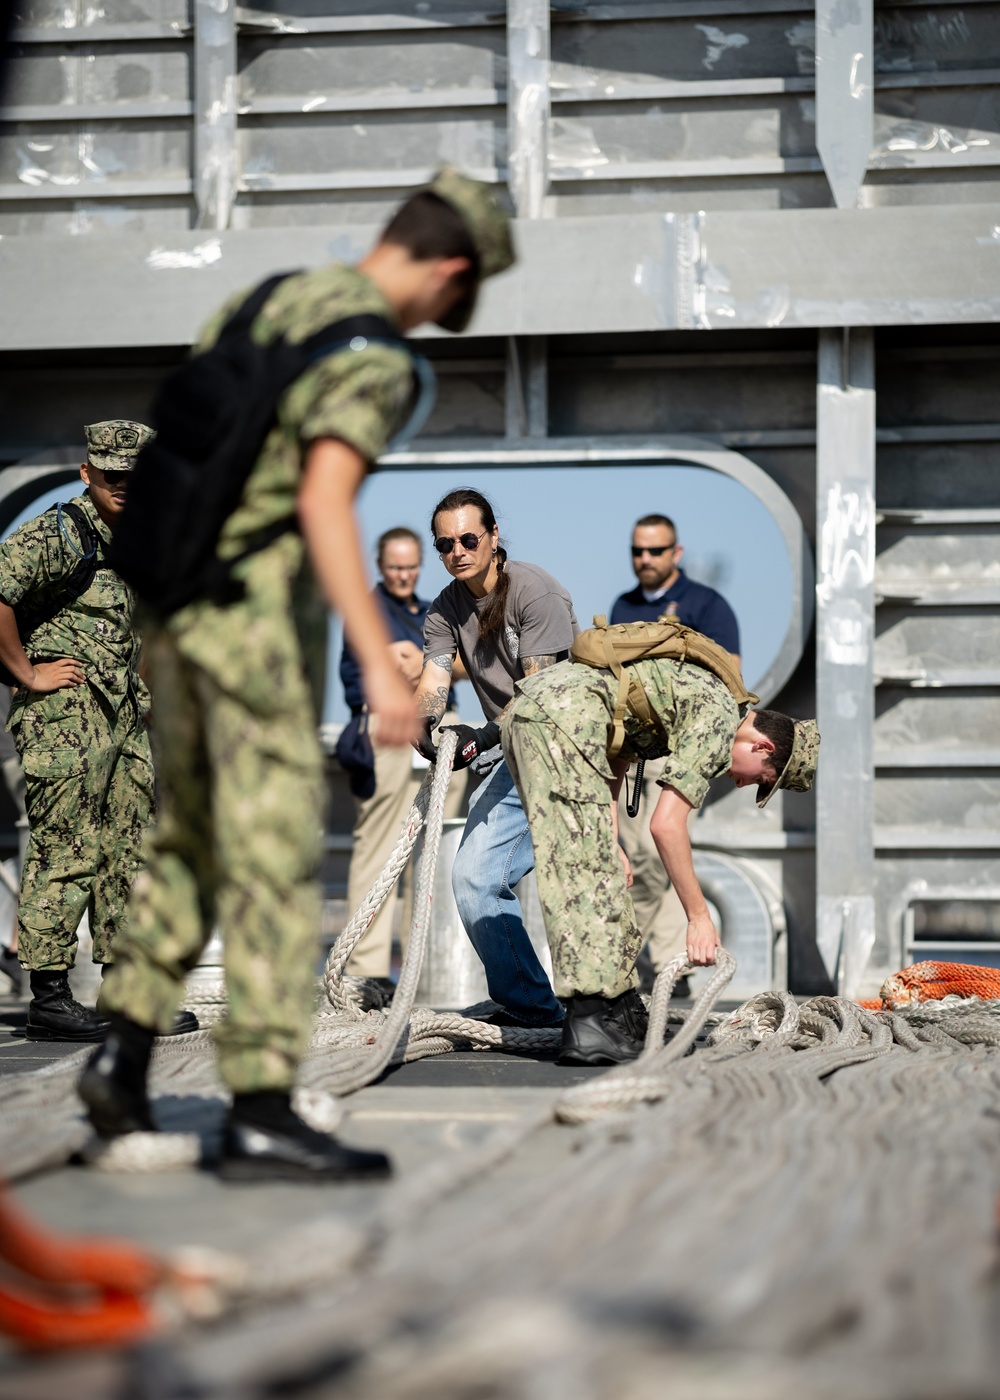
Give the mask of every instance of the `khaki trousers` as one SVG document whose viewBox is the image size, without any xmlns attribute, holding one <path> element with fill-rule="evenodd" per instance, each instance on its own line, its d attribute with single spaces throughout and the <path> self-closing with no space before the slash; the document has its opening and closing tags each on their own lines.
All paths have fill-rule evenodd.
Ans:
<svg viewBox="0 0 1000 1400">
<path fill-rule="evenodd" d="M 370 799 L 356 800 L 357 813 L 348 882 L 348 918 L 354 914 L 379 875 L 393 848 L 427 770 L 413 768 L 413 750 L 409 748 L 388 748 L 373 742 L 375 761 L 375 792 Z M 390 970 L 394 914 L 397 897 L 402 899 L 402 942 L 405 947 L 411 919 L 413 892 L 413 863 L 411 859 L 374 921 L 358 943 L 346 966 L 346 974 L 358 977 L 388 977 Z M 445 818 L 453 818 L 461 814 L 466 787 L 465 774 L 453 775 L 446 800 Z M 457 715 L 446 715 L 442 724 L 457 723 Z"/>
<path fill-rule="evenodd" d="M 657 759 L 646 763 L 638 816 L 634 819 L 627 816 L 624 783 L 619 804 L 619 826 L 620 842 L 631 862 L 634 880 L 631 895 L 637 921 L 648 944 L 650 958 L 657 974 L 670 959 L 686 950 L 687 917 L 667 874 L 650 832 L 650 822 L 661 790 L 655 781 L 662 774 L 665 760 Z M 634 767 L 630 772 L 629 789 L 635 772 Z"/>
</svg>

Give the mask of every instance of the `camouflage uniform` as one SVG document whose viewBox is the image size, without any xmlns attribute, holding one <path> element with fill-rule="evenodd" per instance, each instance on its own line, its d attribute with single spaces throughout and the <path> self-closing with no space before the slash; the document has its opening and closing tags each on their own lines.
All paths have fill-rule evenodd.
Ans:
<svg viewBox="0 0 1000 1400">
<path fill-rule="evenodd" d="M 614 778 L 607 756 L 608 726 L 614 712 L 618 683 L 609 671 L 568 661 L 517 683 L 518 693 L 501 723 L 503 748 L 528 815 L 536 856 L 536 876 L 553 963 L 555 993 L 562 998 L 583 994 L 615 998 L 636 984 L 634 967 L 643 941 L 627 888 L 613 827 L 610 785 Z M 658 657 L 631 665 L 666 733 L 669 749 L 659 785 L 675 788 L 696 808 L 705 800 L 710 780 L 729 770 L 740 711 L 724 683 L 703 667 Z M 661 734 L 645 728 L 630 713 L 625 716 L 626 753 L 651 758 L 663 756 L 668 747 Z"/>
<path fill-rule="evenodd" d="M 128 940 L 106 983 L 101 1005 L 148 1026 L 167 1028 L 183 995 L 183 975 L 197 963 L 216 917 L 224 935 L 229 1014 L 217 1030 L 222 1076 L 235 1092 L 289 1088 L 310 1034 L 321 901 L 316 876 L 321 853 L 323 773 L 317 726 L 325 670 L 326 614 L 299 536 L 291 531 L 237 565 L 233 574 L 247 585 L 244 599 L 223 607 L 203 598 L 186 606 L 163 625 L 143 629 L 157 711 L 157 763 L 162 813 L 149 843 L 147 868 L 137 882 Z M 236 509 L 223 528 L 218 553 L 233 558 L 260 531 L 295 514 L 305 444 L 327 437 L 345 440 L 370 462 L 379 456 L 404 414 L 411 387 L 410 357 L 400 348 L 371 344 L 361 352 L 346 349 L 319 360 L 288 389 Z M 253 337 L 265 342 L 282 334 L 297 342 L 341 317 L 370 312 L 394 321 L 394 314 L 370 279 L 350 267 L 335 265 L 289 278 L 279 285 L 252 325 Z M 208 347 L 245 293 L 214 317 L 200 343 Z"/>
<path fill-rule="evenodd" d="M 131 885 L 140 863 L 140 845 L 153 808 L 153 772 L 145 723 L 150 698 L 139 676 L 139 642 L 132 624 L 133 596 L 126 584 L 102 560 L 111 533 L 86 493 L 76 499 L 98 539 L 98 569 L 85 591 L 22 640 L 32 661 L 70 657 L 82 662 L 86 683 L 42 694 L 19 687 L 13 695 L 8 719 L 25 775 L 25 800 L 30 832 L 23 866 L 18 909 L 19 960 L 31 970 L 65 970 L 75 965 L 78 923 L 88 910 L 96 963 L 109 963 L 122 930 Z M 69 515 L 48 511 L 18 529 L 0 545 L 0 598 L 16 610 L 57 589 L 79 559 L 82 541 Z M 106 470 L 131 470 L 137 448 L 151 435 L 146 426 L 121 419 L 87 427 L 89 457 L 92 464 Z"/>
<path fill-rule="evenodd" d="M 320 904 L 316 873 L 321 852 L 323 771 L 316 729 L 325 670 L 326 616 L 300 536 L 290 531 L 234 566 L 233 576 L 245 583 L 245 597 L 225 607 L 200 598 L 145 634 L 158 715 L 157 755 L 162 815 L 148 845 L 148 865 L 136 885 L 128 939 L 106 982 L 102 1005 L 145 1027 L 166 1029 L 182 997 L 184 973 L 196 963 L 216 917 L 224 937 L 228 1017 L 217 1029 L 221 1073 L 236 1094 L 289 1089 L 310 1035 Z M 316 439 L 341 439 L 372 463 L 405 417 L 412 383 L 411 361 L 404 349 L 371 342 L 320 358 L 283 393 L 272 428 L 216 549 L 222 558 L 236 558 L 261 531 L 295 517 L 304 451 Z M 260 344 L 281 336 L 296 343 L 345 316 L 372 312 L 394 322 L 396 315 L 372 281 L 354 268 L 334 265 L 288 278 L 276 287 L 249 331 Z M 493 204 L 487 188 L 445 170 L 429 188 L 474 221 L 481 276 L 500 270 L 512 260 L 506 221 Z M 199 348 L 211 345 L 246 293 L 224 306 L 205 330 Z"/>
</svg>

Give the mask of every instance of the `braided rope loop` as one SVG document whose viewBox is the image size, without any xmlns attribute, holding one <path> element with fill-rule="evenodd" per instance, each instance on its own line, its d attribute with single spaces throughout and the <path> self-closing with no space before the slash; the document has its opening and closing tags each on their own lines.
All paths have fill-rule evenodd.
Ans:
<svg viewBox="0 0 1000 1400">
<path fill-rule="evenodd" d="M 339 1010 L 343 1001 L 339 990 L 344 968 L 351 952 L 388 895 L 413 848 L 422 825 L 425 829 L 424 845 L 418 865 L 410 936 L 391 1009 L 376 1031 L 371 1043 L 340 1055 L 324 1076 L 324 1086 L 342 1094 L 353 1092 L 376 1079 L 391 1062 L 398 1043 L 409 1025 L 430 927 L 434 880 L 442 832 L 445 805 L 457 735 L 445 730 L 440 743 L 437 761 L 428 773 L 383 873 L 330 952 L 324 976 L 328 999 Z"/>
<path fill-rule="evenodd" d="M 617 1067 L 606 1074 L 574 1086 L 560 1096 L 555 1107 L 556 1118 L 565 1123 L 582 1123 L 616 1113 L 637 1103 L 655 1101 L 667 1093 L 671 1068 L 685 1056 L 701 1032 L 715 1003 L 736 972 L 736 961 L 721 945 L 716 951 L 716 961 L 711 978 L 697 998 L 679 1033 L 664 1047 L 663 1043 L 670 992 L 681 974 L 696 969 L 683 955 L 672 959 L 659 974 L 654 987 L 649 1027 L 645 1047 L 638 1060 Z"/>
</svg>

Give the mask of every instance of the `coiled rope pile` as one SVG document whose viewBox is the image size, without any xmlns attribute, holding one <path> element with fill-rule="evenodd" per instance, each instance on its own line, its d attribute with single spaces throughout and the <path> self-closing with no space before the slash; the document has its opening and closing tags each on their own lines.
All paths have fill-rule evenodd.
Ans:
<svg viewBox="0 0 1000 1400">
<path fill-rule="evenodd" d="M 272 1297 L 265 1319 L 235 1314 L 209 1342 L 192 1340 L 184 1355 L 196 1375 L 226 1354 L 230 1383 L 279 1388 L 300 1376 L 335 1375 L 337 1400 L 467 1400 L 472 1393 L 508 1400 L 568 1395 L 593 1400 L 658 1400 L 665 1392 L 692 1400 L 829 1400 L 855 1394 L 893 1400 L 985 1400 L 996 1393 L 995 1204 L 1000 1186 L 1000 1004 L 965 1003 L 874 1015 L 841 998 L 820 997 L 799 1006 L 788 996 L 766 992 L 714 1023 L 706 1045 L 684 1055 L 685 1036 L 660 1049 L 652 1036 L 641 1061 L 569 1089 L 539 1114 L 503 1129 L 488 1143 L 391 1186 L 339 1279 L 311 1276 L 308 1315 Z M 668 973 L 653 1007 L 661 1018 Z"/>
<path fill-rule="evenodd" d="M 784 993 L 762 993 L 725 1018 L 711 1011 L 734 969 L 724 951 L 710 983 L 673 1039 L 664 1045 L 671 987 L 687 965 L 676 959 L 656 981 L 647 1046 L 640 1060 L 574 1086 L 472 1149 L 446 1157 L 388 1187 L 368 1219 L 285 1233 L 254 1254 L 205 1271 L 217 1325 L 210 1336 L 188 1331 L 179 1345 L 194 1376 L 218 1375 L 224 1354 L 227 1385 L 256 1394 L 329 1369 L 342 1400 L 466 1400 L 471 1386 L 500 1400 L 569 1395 L 590 1400 L 654 1400 L 670 1375 L 672 1393 L 713 1400 L 881 1394 L 887 1400 L 976 1400 L 994 1393 L 995 1206 L 1000 1183 L 1000 1001 L 948 1000 L 875 1013 L 840 998 L 815 998 L 800 1006 Z M 345 1094 L 396 1061 L 461 1045 L 507 1044 L 510 1031 L 461 1018 L 411 1012 L 426 926 L 441 776 L 437 772 L 427 814 L 428 850 L 418 881 L 414 934 L 392 1010 L 364 1010 L 365 989 L 342 976 L 350 949 L 378 905 L 374 891 L 331 953 L 326 979 L 332 1011 L 320 1015 L 303 1085 Z M 47 1071 L 0 1082 L 0 1138 L 8 1175 L 64 1160 L 84 1133 L 72 1088 L 84 1051 Z M 154 1055 L 153 1093 L 220 1096 L 206 1034 L 158 1042 Z"/>
</svg>

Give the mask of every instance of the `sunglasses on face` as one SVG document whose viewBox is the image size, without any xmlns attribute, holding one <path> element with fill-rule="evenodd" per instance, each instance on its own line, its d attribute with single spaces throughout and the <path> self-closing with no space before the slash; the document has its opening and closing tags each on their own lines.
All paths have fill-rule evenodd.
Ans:
<svg viewBox="0 0 1000 1400">
<path fill-rule="evenodd" d="M 434 546 L 439 555 L 446 556 L 451 553 L 458 543 L 467 551 L 475 551 L 487 532 L 484 530 L 481 534 L 477 535 L 471 532 L 464 533 L 456 539 L 449 537 L 440 537 L 434 540 Z"/>
<path fill-rule="evenodd" d="M 639 558 L 644 554 L 648 554 L 655 558 L 659 558 L 666 552 L 671 551 L 676 548 L 676 544 L 652 547 L 641 547 L 631 546 L 631 553 L 633 558 Z"/>
</svg>

